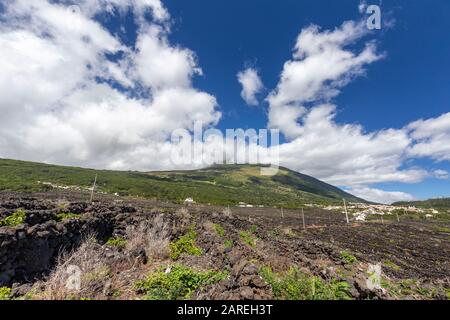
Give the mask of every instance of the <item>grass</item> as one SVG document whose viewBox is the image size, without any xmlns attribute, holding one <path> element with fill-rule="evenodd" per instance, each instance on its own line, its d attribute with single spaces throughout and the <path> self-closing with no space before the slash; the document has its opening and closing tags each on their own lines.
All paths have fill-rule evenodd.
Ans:
<svg viewBox="0 0 450 320">
<path fill-rule="evenodd" d="M 358 261 L 356 257 L 347 251 L 346 252 L 345 250 L 340 252 L 340 257 L 343 262 L 348 265 L 351 265 L 357 262 Z"/>
<path fill-rule="evenodd" d="M 422 287 L 419 280 L 415 279 L 405 279 L 398 281 L 391 280 L 384 278 L 382 278 L 381 284 L 394 298 L 401 299 L 412 296 L 421 299 L 435 299 L 437 292 L 438 291 L 434 289 L 430 289 Z"/>
<path fill-rule="evenodd" d="M 0 300 L 10 300 L 11 298 L 11 289 L 7 287 L 0 287 Z"/>
<path fill-rule="evenodd" d="M 115 237 L 117 238 L 110 238 L 106 243 L 106 245 L 119 248 L 124 248 L 126 246 L 127 242 L 128 241 L 120 237 Z"/>
<path fill-rule="evenodd" d="M 309 275 L 302 272 L 296 267 L 293 267 L 285 273 L 274 273 L 270 267 L 263 267 L 260 271 L 261 276 L 272 288 L 275 299 L 282 300 L 348 300 L 352 299 L 349 290 L 350 287 L 348 283 L 340 281 L 327 282 L 318 277 Z"/>
<path fill-rule="evenodd" d="M 442 233 L 450 233 L 450 228 L 446 227 L 438 227 L 436 231 Z"/>
<path fill-rule="evenodd" d="M 11 215 L 1 220 L 0 221 L 0 228 L 1 226 L 12 227 L 16 227 L 24 223 L 24 222 L 26 218 L 26 213 L 23 209 L 19 209 Z"/>
<path fill-rule="evenodd" d="M 395 271 L 400 271 L 401 269 L 402 268 L 394 263 L 394 262 L 387 260 L 382 264 L 387 267 Z"/>
<path fill-rule="evenodd" d="M 220 237 L 224 237 L 225 235 L 225 231 L 223 227 L 221 225 L 217 224 L 213 224 L 214 229 L 218 236 L 219 235 Z"/>
<path fill-rule="evenodd" d="M 216 283 L 227 278 L 228 274 L 225 272 L 220 272 L 212 270 L 206 271 L 197 271 L 182 265 L 176 265 L 171 268 L 170 272 L 167 273 L 163 270 L 149 274 L 145 280 L 139 281 L 135 284 L 136 290 L 145 294 L 145 298 L 151 300 L 182 300 L 191 298 L 193 293 L 202 287 Z"/>
<path fill-rule="evenodd" d="M 250 231 L 245 231 L 241 230 L 239 233 L 239 235 L 243 242 L 251 247 L 255 247 L 256 245 L 256 240 L 253 235 Z"/>
<path fill-rule="evenodd" d="M 188 233 L 182 236 L 176 241 L 171 243 L 169 247 L 170 247 L 170 258 L 175 261 L 179 259 L 182 254 L 186 254 L 190 255 L 199 256 L 203 253 L 202 249 L 196 246 L 197 233 L 193 230 L 190 230 Z"/>
<path fill-rule="evenodd" d="M 56 215 L 56 218 L 58 222 L 69 220 L 76 220 L 81 218 L 82 216 L 81 214 L 65 213 L 60 213 Z"/>
</svg>

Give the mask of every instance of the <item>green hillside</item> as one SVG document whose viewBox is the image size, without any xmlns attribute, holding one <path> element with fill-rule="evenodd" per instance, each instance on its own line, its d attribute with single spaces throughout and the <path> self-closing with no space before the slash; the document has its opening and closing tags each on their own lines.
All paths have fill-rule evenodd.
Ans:
<svg viewBox="0 0 450 320">
<path fill-rule="evenodd" d="M 255 205 L 276 206 L 290 208 L 296 208 L 308 203 L 327 204 L 342 202 L 342 197 L 349 201 L 363 201 L 335 187 L 313 178 L 281 167 L 278 174 L 272 177 L 260 175 L 260 166 L 246 165 L 222 165 L 199 170 L 187 171 L 153 172 L 133 172 L 97 170 L 50 165 L 12 160 L 0 160 L 0 190 L 19 191 L 43 191 L 53 188 L 42 183 L 50 183 L 60 186 L 76 186 L 87 188 L 92 185 L 95 175 L 98 174 L 98 190 L 110 193 L 117 193 L 123 196 L 141 196 L 147 198 L 177 202 L 181 202 L 188 197 L 193 197 L 196 202 L 220 205 L 234 205 L 243 202 Z"/>
<path fill-rule="evenodd" d="M 450 198 L 439 198 L 435 199 L 431 199 L 423 201 L 403 202 L 398 202 L 393 204 L 393 205 L 398 206 L 414 206 L 420 208 L 433 208 L 439 210 L 450 210 Z"/>
</svg>

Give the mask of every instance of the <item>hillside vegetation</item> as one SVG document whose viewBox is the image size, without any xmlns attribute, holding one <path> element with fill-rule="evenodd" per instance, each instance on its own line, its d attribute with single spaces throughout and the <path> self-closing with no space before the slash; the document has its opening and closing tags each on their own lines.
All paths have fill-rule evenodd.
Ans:
<svg viewBox="0 0 450 320">
<path fill-rule="evenodd" d="M 414 206 L 420 208 L 433 208 L 439 210 L 450 210 L 450 198 L 439 198 L 435 199 L 431 199 L 423 201 L 403 202 L 398 202 L 393 204 L 393 205 L 398 206 Z"/>
<path fill-rule="evenodd" d="M 191 196 L 196 202 L 217 205 L 235 205 L 241 202 L 255 205 L 276 206 L 290 208 L 297 208 L 307 203 L 324 204 L 340 203 L 344 197 L 348 201 L 362 202 L 363 201 L 335 187 L 311 177 L 283 168 L 274 176 L 260 176 L 260 166 L 248 165 L 221 165 L 199 170 L 187 171 L 153 172 L 133 172 L 98 170 L 59 166 L 12 160 L 0 160 L 0 190 L 7 191 L 30 192 L 46 191 L 52 188 L 48 183 L 59 186 L 66 186 L 88 188 L 92 186 L 96 173 L 98 177 L 97 184 L 98 191 L 110 193 L 117 193 L 122 196 L 138 196 L 150 199 L 166 200 L 179 203 Z"/>
</svg>

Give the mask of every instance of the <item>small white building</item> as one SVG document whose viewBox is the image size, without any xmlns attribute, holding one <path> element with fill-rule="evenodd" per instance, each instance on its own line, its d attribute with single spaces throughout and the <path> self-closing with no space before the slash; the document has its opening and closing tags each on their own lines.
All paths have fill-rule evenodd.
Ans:
<svg viewBox="0 0 450 320">
<path fill-rule="evenodd" d="M 196 203 L 193 198 L 187 198 L 184 202 L 185 205 L 191 205 Z"/>
</svg>

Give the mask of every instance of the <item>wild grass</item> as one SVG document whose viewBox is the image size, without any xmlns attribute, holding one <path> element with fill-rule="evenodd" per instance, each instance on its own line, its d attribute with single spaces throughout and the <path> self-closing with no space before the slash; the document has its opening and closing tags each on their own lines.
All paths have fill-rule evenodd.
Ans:
<svg viewBox="0 0 450 320">
<path fill-rule="evenodd" d="M 145 280 L 138 281 L 135 285 L 136 290 L 139 292 L 144 293 L 146 299 L 153 300 L 179 300 L 191 298 L 194 292 L 205 286 L 213 284 L 227 278 L 228 274 L 225 272 L 221 272 L 212 270 L 206 271 L 198 271 L 182 265 L 176 265 L 166 270 L 162 269 L 159 271 L 149 274 Z"/>
<path fill-rule="evenodd" d="M 352 298 L 349 292 L 349 285 L 347 282 L 337 281 L 328 282 L 318 277 L 303 273 L 297 267 L 293 267 L 285 273 L 274 273 L 270 267 L 263 267 L 260 271 L 261 277 L 271 286 L 275 298 L 283 300 L 348 300 Z"/>
</svg>

